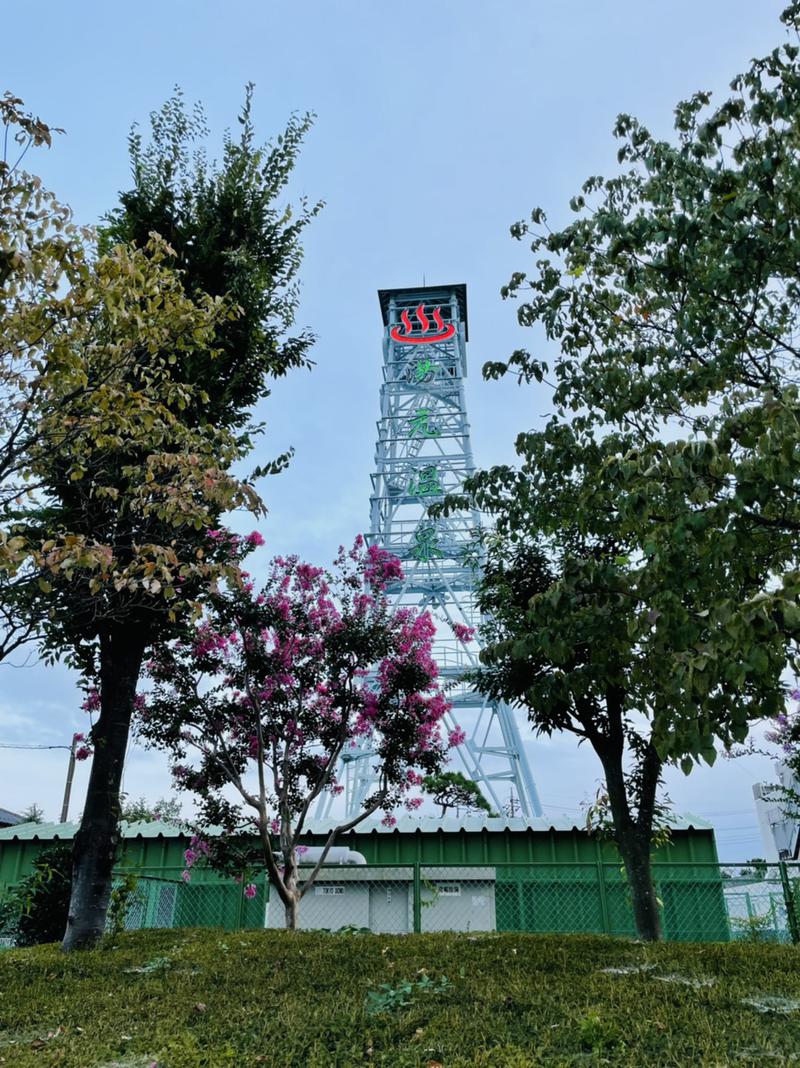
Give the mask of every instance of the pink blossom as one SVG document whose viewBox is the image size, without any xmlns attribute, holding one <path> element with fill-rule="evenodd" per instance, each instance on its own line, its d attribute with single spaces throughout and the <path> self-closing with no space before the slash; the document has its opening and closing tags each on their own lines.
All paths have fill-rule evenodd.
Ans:
<svg viewBox="0 0 800 1068">
<path fill-rule="evenodd" d="M 424 800 L 420 797 L 413 797 L 407 799 L 404 803 L 405 807 L 410 811 L 417 810 L 422 804 Z"/>
<path fill-rule="evenodd" d="M 246 886 L 244 890 L 244 894 L 245 898 L 249 899 L 253 899 L 256 895 L 257 889 L 255 885 L 251 883 Z"/>
<path fill-rule="evenodd" d="M 84 711 L 89 712 L 99 711 L 101 703 L 99 691 L 95 688 L 91 688 L 87 693 L 86 697 L 80 706 Z"/>
<path fill-rule="evenodd" d="M 197 859 L 198 855 L 196 851 L 191 848 L 187 848 L 184 853 L 184 857 L 187 868 L 191 868 Z"/>
<path fill-rule="evenodd" d="M 371 544 L 367 550 L 364 577 L 365 582 L 374 589 L 383 590 L 391 581 L 401 581 L 403 577 L 402 567 L 399 559 L 390 552 L 377 545 Z"/>
<path fill-rule="evenodd" d="M 85 735 L 82 733 L 74 733 L 72 739 L 73 743 L 81 742 L 85 740 Z"/>
<path fill-rule="evenodd" d="M 381 825 L 390 828 L 394 827 L 397 823 L 397 819 L 393 815 L 386 813 L 381 821 Z"/>
<path fill-rule="evenodd" d="M 252 531 L 244 540 L 251 546 L 256 547 L 260 547 L 264 545 L 265 541 L 262 535 L 257 531 Z"/>
<path fill-rule="evenodd" d="M 467 643 L 474 639 L 476 632 L 475 628 L 458 622 L 451 623 L 451 628 L 457 639 L 463 643 Z"/>
<path fill-rule="evenodd" d="M 84 745 L 79 747 L 75 752 L 75 759 L 78 761 L 82 761 L 87 759 L 93 754 L 93 750 L 89 747 Z"/>
<path fill-rule="evenodd" d="M 466 738 L 466 735 L 463 729 L 460 727 L 450 731 L 448 740 L 451 747 L 459 746 L 463 744 Z"/>
<path fill-rule="evenodd" d="M 189 883 L 191 880 L 191 875 L 188 870 L 184 870 L 181 875 L 182 880 L 186 883 Z"/>
</svg>

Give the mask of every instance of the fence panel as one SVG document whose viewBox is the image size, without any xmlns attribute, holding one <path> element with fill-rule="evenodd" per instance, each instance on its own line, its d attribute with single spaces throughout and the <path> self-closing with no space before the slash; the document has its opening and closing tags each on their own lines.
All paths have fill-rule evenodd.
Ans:
<svg viewBox="0 0 800 1068">
<path fill-rule="evenodd" d="M 505 931 L 547 933 L 593 933 L 635 938 L 629 887 L 619 863 L 548 863 L 467 865 L 397 864 L 325 867 L 299 904 L 299 927 L 306 929 L 358 929 L 387 934 L 444 931 Z M 661 907 L 664 938 L 673 941 L 800 941 L 800 864 L 765 864 L 654 863 L 654 887 Z M 113 886 L 123 901 L 116 922 L 128 930 L 164 927 L 214 927 L 228 930 L 285 926 L 284 907 L 263 873 L 247 884 L 195 865 L 188 881 L 178 868 L 118 869 Z M 12 943 L 11 931 L 0 931 L 0 946 Z M 12 886 L 0 886 L 0 902 L 10 894 Z"/>
</svg>

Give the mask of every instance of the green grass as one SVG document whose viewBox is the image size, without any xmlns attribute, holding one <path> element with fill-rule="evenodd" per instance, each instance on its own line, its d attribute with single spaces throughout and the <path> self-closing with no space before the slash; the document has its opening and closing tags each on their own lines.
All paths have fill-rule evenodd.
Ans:
<svg viewBox="0 0 800 1068">
<path fill-rule="evenodd" d="M 258 1065 L 311 1068 L 359 1065 L 512 1068 L 534 1065 L 714 1066 L 800 1064 L 800 953 L 791 946 L 732 944 L 646 946 L 602 937 L 450 934 L 396 937 L 374 935 L 196 930 L 143 932 L 121 936 L 109 948 L 65 957 L 55 945 L 0 953 L 0 1065 L 75 1068 L 192 1068 Z M 777 998 L 759 1008 L 745 1001 Z M 603 968 L 638 969 L 610 975 Z"/>
</svg>

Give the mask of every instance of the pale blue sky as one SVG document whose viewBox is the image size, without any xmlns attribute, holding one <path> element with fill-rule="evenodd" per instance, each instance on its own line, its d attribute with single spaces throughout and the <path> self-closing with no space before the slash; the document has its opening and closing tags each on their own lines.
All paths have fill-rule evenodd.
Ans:
<svg viewBox="0 0 800 1068">
<path fill-rule="evenodd" d="M 632 111 L 659 133 L 668 134 L 674 103 L 701 87 L 721 94 L 734 73 L 779 42 L 781 0 L 437 0 L 299 0 L 293 4 L 261 0 L 143 0 L 125 5 L 96 0 L 4 4 L 3 88 L 10 88 L 49 123 L 67 130 L 49 154 L 36 157 L 37 170 L 83 222 L 95 222 L 129 183 L 126 138 L 129 126 L 160 105 L 176 83 L 205 105 L 217 148 L 223 127 L 234 124 L 246 81 L 256 82 L 255 119 L 264 138 L 278 131 L 292 109 L 318 113 L 297 169 L 292 189 L 328 203 L 307 234 L 299 322 L 317 332 L 316 369 L 280 384 L 260 414 L 270 423 L 263 458 L 294 444 L 297 455 L 288 473 L 263 485 L 270 512 L 262 557 L 291 549 L 322 563 L 366 523 L 380 375 L 380 323 L 376 289 L 420 283 L 467 282 L 470 314 L 468 399 L 476 460 L 482 465 L 511 458 L 514 433 L 536 425 L 548 411 L 547 392 L 480 380 L 481 363 L 542 342 L 538 334 L 517 327 L 513 307 L 498 296 L 511 271 L 529 267 L 529 254 L 507 234 L 510 224 L 541 204 L 556 222 L 567 217 L 567 201 L 587 175 L 614 170 L 616 147 L 610 133 L 617 112 Z M 737 859 L 761 853 L 750 785 L 770 773 L 766 762 L 753 759 L 669 779 L 676 807 L 709 817 L 718 826 L 720 855 Z M 85 724 L 73 680 L 66 670 L 0 667 L 0 741 L 63 741 Z M 592 757 L 566 739 L 530 743 L 530 757 L 547 813 L 574 808 L 595 792 L 599 771 Z M 56 819 L 65 763 L 62 753 L 0 752 L 0 805 L 17 809 L 36 799 Z M 155 797 L 169 786 L 160 758 L 131 750 L 125 789 Z M 86 768 L 77 778 L 74 811 L 80 810 Z"/>
</svg>

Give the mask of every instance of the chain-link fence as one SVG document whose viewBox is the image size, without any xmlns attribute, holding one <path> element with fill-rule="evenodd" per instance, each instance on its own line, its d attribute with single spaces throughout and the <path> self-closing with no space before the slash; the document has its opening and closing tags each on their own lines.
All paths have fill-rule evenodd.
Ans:
<svg viewBox="0 0 800 1068">
<path fill-rule="evenodd" d="M 623 870 L 613 863 L 555 863 L 450 865 L 407 864 L 325 867 L 300 902 L 298 920 L 301 929 L 362 929 L 381 933 L 510 931 L 548 933 L 598 933 L 635 937 L 630 893 Z M 654 877 L 665 939 L 676 941 L 797 941 L 800 916 L 800 864 L 654 864 Z M 195 867 L 188 882 L 178 870 L 122 871 L 116 883 L 120 905 L 115 922 L 126 928 L 210 926 L 231 929 L 285 926 L 284 906 L 264 875 L 238 882 Z"/>
</svg>

